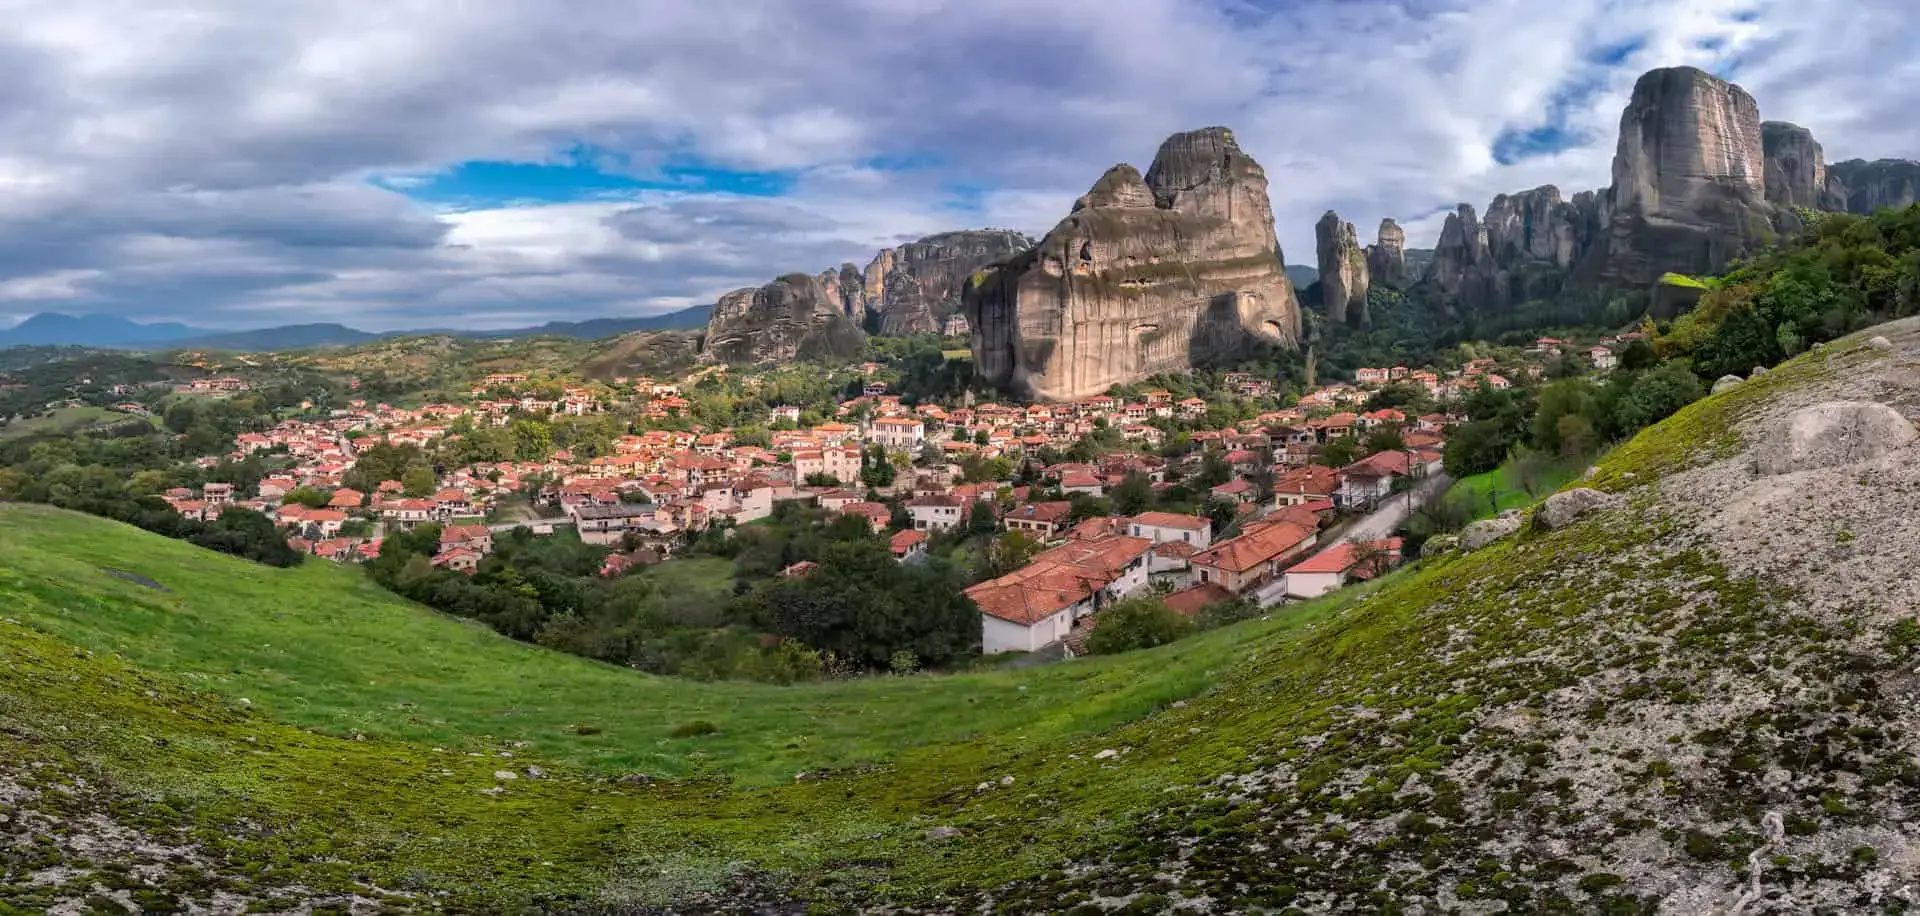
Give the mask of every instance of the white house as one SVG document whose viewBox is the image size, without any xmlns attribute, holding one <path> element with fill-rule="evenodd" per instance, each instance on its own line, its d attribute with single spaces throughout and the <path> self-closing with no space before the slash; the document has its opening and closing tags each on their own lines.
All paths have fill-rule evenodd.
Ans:
<svg viewBox="0 0 1920 916">
<path fill-rule="evenodd" d="M 1191 544 L 1197 549 L 1203 549 L 1211 545 L 1211 525 L 1208 519 L 1168 512 L 1150 511 L 1126 519 L 1126 533 L 1131 536 L 1148 539 L 1154 543 L 1177 542 Z"/>
<path fill-rule="evenodd" d="M 954 529 L 962 523 L 965 509 L 960 500 L 949 495 L 925 495 L 907 501 L 906 508 L 913 521 L 913 529 L 921 531 L 942 531 Z"/>
<path fill-rule="evenodd" d="M 912 452 L 920 448 L 925 438 L 924 423 L 919 419 L 899 417 L 882 417 L 873 420 L 869 436 L 870 440 L 891 450 Z"/>
</svg>

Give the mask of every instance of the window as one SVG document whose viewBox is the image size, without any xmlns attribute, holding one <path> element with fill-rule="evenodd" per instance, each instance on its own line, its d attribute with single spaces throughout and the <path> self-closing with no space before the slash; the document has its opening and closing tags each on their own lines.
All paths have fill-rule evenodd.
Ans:
<svg viewBox="0 0 1920 916">
<path fill-rule="evenodd" d="M 1191 542 L 1191 532 L 1182 532 L 1182 540 L 1185 542 Z"/>
<path fill-rule="evenodd" d="M 1202 584 L 1209 582 L 1209 572 L 1205 569 L 1201 569 L 1199 572 L 1199 579 Z"/>
</svg>

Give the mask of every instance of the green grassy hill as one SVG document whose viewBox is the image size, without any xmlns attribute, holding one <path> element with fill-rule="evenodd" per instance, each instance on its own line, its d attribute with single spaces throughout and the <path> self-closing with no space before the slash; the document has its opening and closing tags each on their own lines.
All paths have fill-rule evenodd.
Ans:
<svg viewBox="0 0 1920 916">
<path fill-rule="evenodd" d="M 1429 559 L 1366 588 L 1154 651 L 1030 670 L 783 688 L 670 682 L 526 647 L 392 599 L 342 568 L 265 569 L 95 520 L 40 509 L 0 508 L 0 810 L 29 840 L 0 848 L 0 913 L 74 904 L 158 909 L 222 895 L 259 905 L 487 911 L 665 905 L 692 911 L 781 905 L 827 913 L 874 908 L 977 912 L 1232 911 L 1727 912 L 1759 881 L 1771 910 L 1898 910 L 1900 877 L 1920 853 L 1920 782 L 1907 687 L 1920 645 L 1891 531 L 1920 510 L 1920 483 L 1835 468 L 1807 508 L 1881 506 L 1823 547 L 1855 577 L 1847 595 L 1814 595 L 1777 556 L 1805 555 L 1804 542 L 1740 541 L 1742 501 L 1725 488 L 1753 474 L 1747 450 L 1790 406 L 1874 391 L 1920 409 L 1920 352 L 1920 323 L 1893 330 L 1897 354 L 1845 340 L 1684 410 L 1612 453 L 1588 482 L 1619 497 L 1596 516 L 1549 532 L 1530 527 L 1478 551 Z M 714 734 L 675 738 L 701 720 Z"/>
</svg>

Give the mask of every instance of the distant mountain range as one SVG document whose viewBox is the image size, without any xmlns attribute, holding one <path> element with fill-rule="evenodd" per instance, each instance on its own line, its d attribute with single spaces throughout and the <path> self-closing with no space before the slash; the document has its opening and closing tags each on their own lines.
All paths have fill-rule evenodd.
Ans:
<svg viewBox="0 0 1920 916">
<path fill-rule="evenodd" d="M 488 339 L 547 335 L 589 339 L 598 339 L 638 331 L 698 329 L 706 326 L 712 306 L 703 305 L 661 315 L 630 318 L 602 318 L 575 322 L 555 321 L 536 327 L 496 330 L 426 329 L 371 333 L 335 323 L 300 324 L 241 331 L 223 332 L 174 323 L 144 324 L 116 316 L 43 313 L 32 316 L 18 326 L 0 332 L 0 347 L 65 345 L 138 350 L 191 348 L 248 351 L 288 350 L 351 345 L 387 338 L 443 334 Z"/>
</svg>

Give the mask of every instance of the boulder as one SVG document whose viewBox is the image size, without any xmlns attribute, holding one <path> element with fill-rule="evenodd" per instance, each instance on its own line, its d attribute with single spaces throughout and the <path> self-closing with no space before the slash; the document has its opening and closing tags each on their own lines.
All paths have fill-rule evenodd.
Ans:
<svg viewBox="0 0 1920 916">
<path fill-rule="evenodd" d="M 1714 383 L 1711 389 L 1711 393 L 1718 394 L 1736 387 L 1744 381 L 1741 378 L 1735 375 L 1728 374 L 1721 377 Z"/>
<path fill-rule="evenodd" d="M 1616 507 L 1621 503 L 1618 498 L 1591 488 L 1576 488 L 1555 493 L 1549 497 L 1534 517 L 1541 527 L 1551 530 L 1562 528 L 1588 514 Z"/>
<path fill-rule="evenodd" d="M 1876 335 L 1868 340 L 1867 345 L 1873 349 L 1883 351 L 1891 351 L 1893 346 L 1890 340 L 1883 336 Z"/>
<path fill-rule="evenodd" d="M 1766 435 L 1754 450 L 1755 469 L 1762 475 L 1774 475 L 1844 465 L 1879 457 L 1913 444 L 1920 436 L 1913 423 L 1890 406 L 1876 402 L 1840 401 L 1814 405 L 1794 411 L 1786 420 Z"/>
<path fill-rule="evenodd" d="M 1460 541 L 1458 536 L 1452 535 L 1434 535 L 1420 545 L 1419 556 L 1423 558 L 1441 556 L 1460 548 Z"/>
<path fill-rule="evenodd" d="M 1522 520 L 1518 512 L 1510 511 L 1493 518 L 1472 522 L 1464 528 L 1459 536 L 1459 544 L 1462 549 L 1468 551 L 1478 550 L 1498 540 L 1517 532 L 1522 526 Z"/>
<path fill-rule="evenodd" d="M 1033 401 L 1077 400 L 1161 372 L 1184 372 L 1196 365 L 1237 357 L 1256 339 L 1291 348 L 1300 345 L 1301 319 L 1274 230 L 1265 170 L 1241 150 L 1230 129 L 1215 127 L 1175 135 L 1164 142 L 1144 178 L 1127 165 L 1110 169 L 1036 247 L 972 274 L 963 297 L 976 371 L 984 381 Z"/>
</svg>

